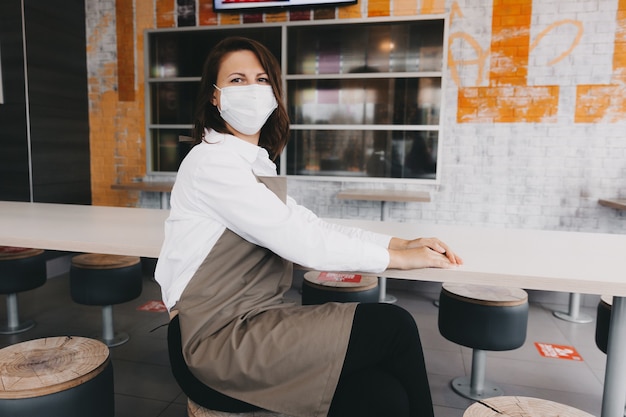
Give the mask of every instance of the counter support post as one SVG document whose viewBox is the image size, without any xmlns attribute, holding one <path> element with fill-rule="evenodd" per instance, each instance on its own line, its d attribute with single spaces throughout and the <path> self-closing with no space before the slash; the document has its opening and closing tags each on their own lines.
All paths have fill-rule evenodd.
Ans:
<svg viewBox="0 0 626 417">
<path fill-rule="evenodd" d="M 626 297 L 621 297 L 614 296 L 613 299 L 609 332 L 603 397 L 601 417 L 623 417 L 626 400 L 626 355 L 623 354 L 626 352 Z"/>
<path fill-rule="evenodd" d="M 593 321 L 592 317 L 586 314 L 580 312 L 580 305 L 581 293 L 570 293 L 569 300 L 569 307 L 567 313 L 560 311 L 556 311 L 553 313 L 555 317 L 567 321 L 580 324 L 589 323 Z"/>
<path fill-rule="evenodd" d="M 397 302 L 397 298 L 393 295 L 387 294 L 386 285 L 386 277 L 381 276 L 379 279 L 379 302 L 384 303 L 390 303 L 392 304 Z M 389 209 L 387 201 L 381 201 L 381 221 L 386 221 L 389 217 Z"/>
</svg>

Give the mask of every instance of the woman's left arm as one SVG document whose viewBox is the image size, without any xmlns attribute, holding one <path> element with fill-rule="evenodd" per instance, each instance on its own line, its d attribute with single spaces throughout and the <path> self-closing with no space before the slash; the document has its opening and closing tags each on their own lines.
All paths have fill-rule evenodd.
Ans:
<svg viewBox="0 0 626 417">
<path fill-rule="evenodd" d="M 430 238 L 419 238 L 411 240 L 402 239 L 402 238 L 393 237 L 389 243 L 389 250 L 401 251 L 399 252 L 426 247 L 436 252 L 446 256 L 448 258 L 449 262 L 455 265 L 459 265 L 463 263 L 462 259 L 451 250 L 448 245 L 437 238 L 432 237 Z"/>
</svg>

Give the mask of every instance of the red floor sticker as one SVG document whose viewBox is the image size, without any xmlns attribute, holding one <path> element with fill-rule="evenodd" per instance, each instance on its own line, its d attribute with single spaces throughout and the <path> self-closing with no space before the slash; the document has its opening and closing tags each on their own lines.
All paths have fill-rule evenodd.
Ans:
<svg viewBox="0 0 626 417">
<path fill-rule="evenodd" d="M 162 301 L 158 300 L 160 301 L 150 301 L 138 307 L 137 310 L 141 311 L 158 312 L 166 312 L 167 310 L 165 306 Z"/>
<path fill-rule="evenodd" d="M 540 354 L 545 357 L 578 361 L 583 361 L 582 357 L 577 352 L 574 347 L 570 346 L 557 345 L 553 344 L 545 343 L 541 343 L 535 342 L 535 345 Z"/>
</svg>

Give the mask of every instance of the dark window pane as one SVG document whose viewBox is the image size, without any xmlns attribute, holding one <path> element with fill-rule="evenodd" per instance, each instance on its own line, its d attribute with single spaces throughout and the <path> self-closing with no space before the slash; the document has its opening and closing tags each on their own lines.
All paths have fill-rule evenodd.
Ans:
<svg viewBox="0 0 626 417">
<path fill-rule="evenodd" d="M 150 85 L 151 91 L 151 124 L 191 124 L 193 120 L 193 107 L 199 87 L 199 82 L 180 82 L 176 83 L 172 82 L 165 82 L 163 83 L 153 83 Z"/>
<path fill-rule="evenodd" d="M 339 24 L 322 27 L 316 26 L 298 26 L 288 28 L 288 74 L 347 74 L 351 73 L 441 71 L 443 52 L 443 19 L 433 21 L 393 22 L 374 24 Z"/>
<path fill-rule="evenodd" d="M 439 117 L 441 97 L 441 80 L 437 78 L 376 78 L 372 79 L 312 80 L 293 80 L 288 82 L 288 98 L 290 119 L 293 124 L 358 124 L 435 125 L 439 123 Z"/>
<path fill-rule="evenodd" d="M 221 40 L 230 36 L 245 36 L 256 40 L 266 45 L 279 61 L 281 57 L 280 51 L 281 45 L 280 28 L 249 28 L 244 30 L 237 28 L 220 30 L 180 31 L 176 32 L 170 31 L 149 34 L 150 44 L 150 77 L 201 77 L 203 64 L 211 49 Z"/>
<path fill-rule="evenodd" d="M 434 131 L 340 130 L 293 130 L 287 149 L 287 175 L 395 178 L 434 178 L 436 170 L 438 132 Z"/>
<path fill-rule="evenodd" d="M 167 172 L 176 172 L 178 169 L 182 160 L 187 154 L 191 148 L 190 142 L 181 142 L 178 136 L 191 136 L 191 129 L 151 129 L 151 133 L 152 145 L 151 149 L 152 159 L 152 168 L 154 171 Z"/>
</svg>

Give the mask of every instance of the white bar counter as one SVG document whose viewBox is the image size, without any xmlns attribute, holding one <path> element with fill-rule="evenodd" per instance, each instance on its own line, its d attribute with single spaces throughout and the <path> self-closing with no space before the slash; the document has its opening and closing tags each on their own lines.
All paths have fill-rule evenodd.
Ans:
<svg viewBox="0 0 626 417">
<path fill-rule="evenodd" d="M 99 253 L 157 258 L 164 238 L 163 224 L 169 214 L 169 210 L 76 205 L 63 204 L 9 202 L 0 201 L 0 245 L 37 248 L 63 251 Z"/>
<path fill-rule="evenodd" d="M 613 295 L 612 317 L 609 337 L 602 411 L 602 417 L 623 417 L 626 398 L 626 252 L 626 235 L 612 234 L 508 229 L 497 228 L 329 219 L 333 222 L 355 226 L 406 238 L 435 236 L 441 238 L 464 259 L 465 265 L 450 269 L 388 270 L 381 274 L 387 278 L 442 282 L 460 282 L 499 286 L 513 286 L 528 289 Z M 163 239 L 163 225 L 169 210 L 32 203 L 0 202 L 0 245 L 17 246 L 57 250 L 131 255 L 157 258 Z"/>
</svg>

